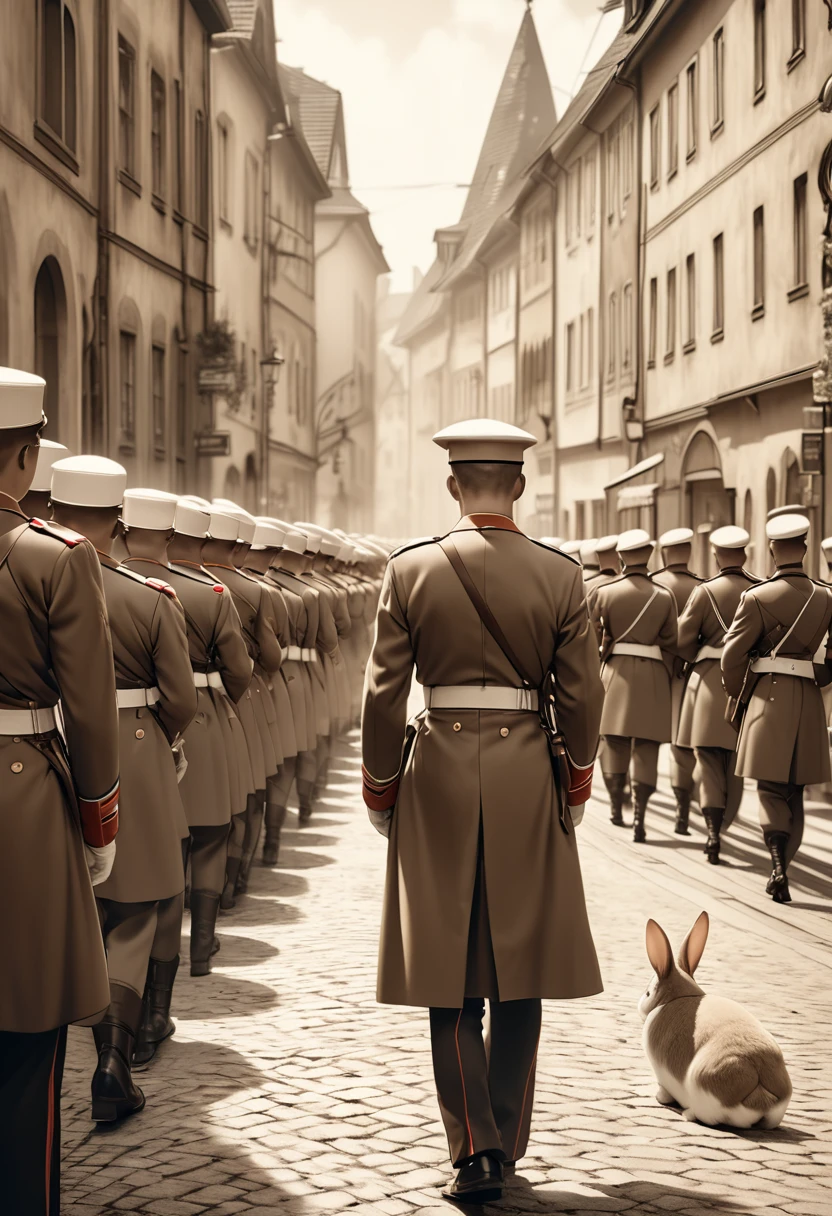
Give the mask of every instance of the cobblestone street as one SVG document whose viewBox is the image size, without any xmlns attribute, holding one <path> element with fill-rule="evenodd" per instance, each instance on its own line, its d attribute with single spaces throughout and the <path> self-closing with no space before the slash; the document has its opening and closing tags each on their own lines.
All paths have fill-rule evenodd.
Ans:
<svg viewBox="0 0 832 1216">
<path fill-rule="evenodd" d="M 793 871 L 793 904 L 780 908 L 763 895 L 764 858 L 750 793 L 740 826 L 732 830 L 721 869 L 706 866 L 698 815 L 690 841 L 671 837 L 670 800 L 658 795 L 648 818 L 649 845 L 639 847 L 610 825 L 603 801 L 590 803 L 580 834 L 585 885 L 607 991 L 599 999 L 545 1006 L 531 1149 L 501 1206 L 487 1212 L 784 1213 L 825 1216 L 832 1210 L 832 937 L 832 811 L 811 807 L 803 858 Z M 93 1047 L 89 1030 L 71 1031 L 64 1104 L 64 1216 L 96 1216 L 134 1211 L 162 1216 L 278 1212 L 290 1216 L 316 1213 L 393 1216 L 451 1210 L 439 1192 L 451 1174 L 433 1090 L 425 1011 L 378 1007 L 374 1001 L 375 963 L 385 846 L 369 827 L 360 797 L 357 735 L 338 748 L 329 789 L 310 828 L 298 832 L 291 814 L 278 871 L 255 869 L 250 895 L 220 925 L 222 948 L 212 977 L 192 980 L 183 966 L 173 1001 L 178 1031 L 140 1081 L 148 1098 L 146 1111 L 112 1131 L 96 1131 L 88 1116 Z M 702 907 L 712 915 L 711 937 L 697 977 L 705 988 L 741 1000 L 759 1016 L 782 1044 L 794 1083 L 795 1096 L 780 1130 L 736 1133 L 692 1124 L 654 1101 L 656 1085 L 642 1052 L 636 1003 L 650 975 L 642 941 L 645 918 L 658 918 L 676 946 Z"/>
</svg>

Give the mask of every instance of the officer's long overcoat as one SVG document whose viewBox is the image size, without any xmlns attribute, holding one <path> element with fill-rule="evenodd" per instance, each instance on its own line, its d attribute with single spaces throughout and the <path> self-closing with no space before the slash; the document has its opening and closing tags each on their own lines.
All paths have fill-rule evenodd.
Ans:
<svg viewBox="0 0 832 1216">
<path fill-rule="evenodd" d="M 654 583 L 664 587 L 672 593 L 676 601 L 677 617 L 681 615 L 694 591 L 703 581 L 683 564 L 674 564 L 656 572 L 650 580 Z M 678 659 L 672 664 L 671 683 L 671 741 L 681 746 L 690 747 L 679 735 L 681 710 L 686 680 L 682 661 Z"/>
<path fill-rule="evenodd" d="M 429 712 L 422 723 L 400 785 L 389 844 L 377 998 L 384 1003 L 454 1007 L 462 1006 L 480 830 L 492 943 L 501 1000 L 580 997 L 600 992 L 602 984 L 586 911 L 575 829 L 566 835 L 560 825 L 548 745 L 536 712 L 444 710 Z M 365 687 L 362 731 L 364 766 L 375 779 L 388 780 L 398 769 L 413 671 L 421 685 L 520 685 L 520 679 L 483 626 L 447 557 L 437 543 L 426 543 L 394 555 L 387 567 Z M 496 525 L 480 530 L 466 517 L 452 533 L 472 576 L 529 673 L 541 680 L 552 662 L 557 674 L 557 716 L 576 765 L 590 765 L 596 752 L 602 696 L 597 648 L 588 620 L 580 567 L 572 560 L 527 538 L 504 516 L 488 516 Z"/>
</svg>

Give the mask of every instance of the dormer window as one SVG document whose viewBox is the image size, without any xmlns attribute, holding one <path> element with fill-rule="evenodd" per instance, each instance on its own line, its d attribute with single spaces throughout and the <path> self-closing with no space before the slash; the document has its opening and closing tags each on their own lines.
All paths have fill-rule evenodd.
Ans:
<svg viewBox="0 0 832 1216">
<path fill-rule="evenodd" d="M 624 14 L 623 25 L 624 29 L 628 31 L 636 26 L 644 15 L 650 4 L 650 0 L 624 0 Z"/>
</svg>

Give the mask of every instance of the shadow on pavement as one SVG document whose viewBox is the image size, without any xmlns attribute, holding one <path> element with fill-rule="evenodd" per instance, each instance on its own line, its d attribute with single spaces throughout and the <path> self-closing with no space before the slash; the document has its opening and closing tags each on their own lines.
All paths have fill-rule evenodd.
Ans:
<svg viewBox="0 0 832 1216">
<path fill-rule="evenodd" d="M 244 980 L 223 971 L 222 964 L 218 961 L 211 976 L 193 980 L 188 976 L 177 982 L 172 1013 L 175 1022 L 184 1024 L 192 1020 L 201 1022 L 246 1017 L 274 1008 L 280 1003 L 275 988 L 249 980 Z M 170 1041 L 172 1046 L 176 1045 L 175 1037 Z M 204 999 L 200 998 L 199 993 L 204 993 Z"/>
<path fill-rule="evenodd" d="M 213 966 L 221 968 L 250 966 L 265 962 L 279 955 L 278 948 L 259 939 L 247 937 L 240 934 L 219 932 L 220 950 L 213 960 Z M 185 957 L 184 951 L 180 957 Z"/>
<path fill-rule="evenodd" d="M 555 1183 L 534 1184 L 519 1174 L 509 1180 L 503 1202 L 498 1205 L 452 1205 L 455 1209 L 491 1216 L 499 1212 L 506 1216 L 513 1211 L 535 1213 L 539 1216 L 553 1216 L 557 1213 L 575 1212 L 630 1211 L 641 1215 L 681 1209 L 705 1213 L 741 1213 L 747 1216 L 747 1206 L 724 1198 L 704 1193 L 698 1188 L 689 1189 L 644 1181 L 619 1184 L 588 1183 L 579 1187 Z"/>
<path fill-rule="evenodd" d="M 312 853 L 290 848 L 281 847 L 281 864 L 289 869 L 308 869 L 317 868 L 334 864 L 336 859 L 327 855 Z"/>
</svg>

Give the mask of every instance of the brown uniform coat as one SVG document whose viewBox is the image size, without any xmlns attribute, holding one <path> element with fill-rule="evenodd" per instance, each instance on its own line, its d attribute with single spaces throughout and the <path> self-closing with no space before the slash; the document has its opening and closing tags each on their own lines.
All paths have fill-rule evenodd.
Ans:
<svg viewBox="0 0 832 1216">
<path fill-rule="evenodd" d="M 115 861 L 110 877 L 96 888 L 96 897 L 126 903 L 157 900 L 176 895 L 185 888 L 180 841 L 189 835 L 170 743 L 188 727 L 196 712 L 197 704 L 182 608 L 174 596 L 149 585 L 144 578 L 104 555 L 100 555 L 118 689 L 158 688 L 161 699 L 152 707 L 119 709 L 119 738 L 121 781 L 119 812 L 120 822 Z"/>
<path fill-rule="evenodd" d="M 275 572 L 275 580 L 280 587 L 292 590 L 301 596 L 306 612 L 306 629 L 303 647 L 315 651 L 317 658 L 315 662 L 307 663 L 315 715 L 316 736 L 328 736 L 330 732 L 330 699 L 327 680 L 323 665 L 324 653 L 332 654 L 337 643 L 337 634 L 333 621 L 328 629 L 326 621 L 322 635 L 321 624 L 320 594 L 305 578 L 283 570 Z"/>
<path fill-rule="evenodd" d="M 694 574 L 684 564 L 675 564 L 658 571 L 651 576 L 651 580 L 671 591 L 676 601 L 677 615 L 678 619 L 696 588 L 703 580 Z M 672 664 L 671 691 L 671 718 L 672 742 L 685 747 L 692 747 L 679 738 L 679 728 L 681 709 L 685 685 L 684 664 L 680 658 L 675 657 Z"/>
<path fill-rule="evenodd" d="M 830 781 L 830 757 L 823 700 L 820 688 L 811 680 L 778 673 L 765 673 L 758 676 L 744 716 L 737 745 L 736 774 L 762 780 L 803 785 Z M 780 658 L 812 659 L 821 644 L 826 645 L 827 671 L 832 671 L 829 634 L 832 621 L 832 588 L 812 582 L 802 570 L 785 566 L 769 580 L 744 592 L 725 642 L 721 666 L 725 688 L 732 697 L 740 693 L 750 654 L 759 648 L 765 636 L 779 623 L 783 634 L 792 625 L 814 587 L 817 595 L 780 651 Z"/>
<path fill-rule="evenodd" d="M 321 609 L 321 619 L 326 618 L 328 628 L 329 612 L 332 617 L 332 625 L 335 630 L 334 649 L 329 653 L 330 664 L 324 656 L 325 666 L 331 671 L 332 695 L 334 701 L 335 733 L 340 733 L 349 721 L 351 710 L 351 697 L 348 674 L 342 647 L 345 640 L 349 637 L 352 626 L 346 591 L 334 581 L 329 573 L 313 572 L 305 576 L 316 588 L 327 603 Z M 331 631 L 325 637 L 332 638 Z"/>
<path fill-rule="evenodd" d="M 666 588 L 658 587 L 659 593 L 635 627 L 630 628 L 657 588 L 644 567 L 631 569 L 594 592 L 590 607 L 599 642 L 609 639 L 651 645 L 659 645 L 665 653 L 665 661 L 625 655 L 612 656 L 603 664 L 602 677 L 606 692 L 601 723 L 601 734 L 671 742 L 671 706 L 670 675 L 677 636 L 676 602 L 674 597 Z"/>
<path fill-rule="evenodd" d="M 279 638 L 285 653 L 281 669 L 286 682 L 292 710 L 295 739 L 298 753 L 314 749 L 316 742 L 315 713 L 311 679 L 307 663 L 299 659 L 290 659 L 285 656 L 289 646 L 304 648 L 307 625 L 307 612 L 302 598 L 298 591 L 280 583 L 280 572 L 271 567 L 265 580 L 279 591 L 286 607 L 287 633 L 286 638 Z"/>
<path fill-rule="evenodd" d="M 379 964 L 378 999 L 384 1003 L 453 1007 L 462 1006 L 480 830 L 492 943 L 501 1000 L 578 997 L 600 992 L 602 984 L 586 913 L 575 830 L 566 835 L 560 825 L 548 746 L 535 712 L 448 710 L 428 712 L 420 728 L 399 789 L 390 837 Z M 421 685 L 491 684 L 518 687 L 519 678 L 484 628 L 446 556 L 437 544 L 427 543 L 401 551 L 389 562 L 379 605 L 376 639 L 367 669 L 362 726 L 364 765 L 372 777 L 388 780 L 398 769 L 413 671 Z M 481 531 L 463 518 L 453 535 L 475 581 L 527 669 L 541 679 L 552 662 L 557 674 L 557 717 L 575 763 L 590 764 L 596 752 L 602 696 L 597 649 L 587 616 L 580 568 L 570 559 L 528 540 L 507 518 L 500 527 Z"/>
<path fill-rule="evenodd" d="M 0 984 L 0 1031 L 36 1033 L 100 1015 L 109 1003 L 108 975 L 95 901 L 86 863 L 79 817 L 73 793 L 92 800 L 111 792 L 118 775 L 118 724 L 111 644 L 98 560 L 87 540 L 71 545 L 53 535 L 25 527 L 0 572 L 0 706 L 7 708 L 54 708 L 61 699 L 66 739 L 66 752 L 56 732 L 38 739 L 0 735 L 0 920 L 3 926 L 3 957 Z M 4 506 L 12 501 L 4 497 L 0 517 L 0 542 L 25 524 L 25 517 Z"/>
<path fill-rule="evenodd" d="M 272 625 L 281 649 L 281 665 L 278 671 L 272 674 L 268 681 L 275 708 L 277 727 L 283 759 L 294 757 L 298 754 L 298 749 L 293 710 L 286 674 L 284 670 L 286 650 L 290 644 L 290 627 L 287 604 L 281 589 L 257 571 L 246 569 L 246 575 L 260 584 L 270 603 Z"/>
<path fill-rule="evenodd" d="M 678 621 L 678 653 L 681 659 L 692 665 L 685 684 L 677 741 L 680 745 L 691 748 L 720 748 L 732 751 L 736 749 L 737 733 L 725 718 L 727 698 L 723 687 L 719 659 L 707 658 L 695 663 L 696 655 L 704 645 L 721 647 L 727 634 L 715 613 L 714 600 L 724 622 L 730 627 L 742 594 L 759 580 L 738 567 L 727 569 L 694 589 Z"/>
</svg>

